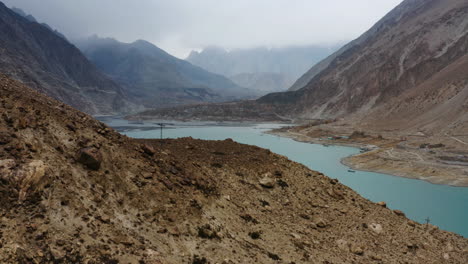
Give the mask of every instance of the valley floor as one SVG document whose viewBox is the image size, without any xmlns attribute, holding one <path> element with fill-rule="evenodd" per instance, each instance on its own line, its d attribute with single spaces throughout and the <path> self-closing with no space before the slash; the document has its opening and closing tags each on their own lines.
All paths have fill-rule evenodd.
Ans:
<svg viewBox="0 0 468 264">
<path fill-rule="evenodd" d="M 270 131 L 270 134 L 291 138 L 297 141 L 328 145 L 342 145 L 362 148 L 361 154 L 348 157 L 342 160 L 342 163 L 356 170 L 369 171 L 416 179 L 424 180 L 432 183 L 464 187 L 468 187 L 468 138 L 464 137 L 445 134 L 441 136 L 426 136 L 420 133 L 402 136 L 395 133 L 378 134 L 369 130 L 364 133 L 355 133 L 353 127 L 329 124 L 322 125 L 308 125 L 282 128 Z"/>
</svg>

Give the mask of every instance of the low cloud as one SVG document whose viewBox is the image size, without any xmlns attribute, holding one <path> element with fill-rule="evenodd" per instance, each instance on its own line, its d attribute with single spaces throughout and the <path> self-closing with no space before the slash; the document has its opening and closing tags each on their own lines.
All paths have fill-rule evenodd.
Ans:
<svg viewBox="0 0 468 264">
<path fill-rule="evenodd" d="M 277 46 L 315 44 L 329 44 L 354 39 L 368 29 L 384 15 L 401 2 L 401 0 L 237 0 L 142 0 L 135 1 L 123 0 L 4 0 L 5 4 L 22 8 L 25 12 L 33 14 L 39 21 L 47 23 L 56 28 L 70 38 L 78 38 L 96 34 L 105 37 L 113 37 L 124 42 L 131 42 L 137 39 L 145 39 L 180 57 L 184 56 L 192 49 L 200 49 L 206 46 L 214 45 L 230 48 L 241 48 L 257 46 Z"/>
</svg>

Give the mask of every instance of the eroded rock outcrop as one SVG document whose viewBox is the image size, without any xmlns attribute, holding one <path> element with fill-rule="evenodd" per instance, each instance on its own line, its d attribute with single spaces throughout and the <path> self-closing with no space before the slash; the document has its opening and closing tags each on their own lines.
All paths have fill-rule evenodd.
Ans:
<svg viewBox="0 0 468 264">
<path fill-rule="evenodd" d="M 98 149 L 92 147 L 88 147 L 88 148 L 79 149 L 77 157 L 78 155 L 77 161 L 90 169 L 95 170 L 99 170 L 102 160 L 102 156 Z"/>
</svg>

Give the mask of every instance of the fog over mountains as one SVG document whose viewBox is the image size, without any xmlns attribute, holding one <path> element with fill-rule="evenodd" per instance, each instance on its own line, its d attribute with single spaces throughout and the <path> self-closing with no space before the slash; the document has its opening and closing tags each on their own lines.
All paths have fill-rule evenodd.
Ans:
<svg viewBox="0 0 468 264">
<path fill-rule="evenodd" d="M 200 52 L 192 51 L 187 60 L 192 63 L 212 72 L 224 75 L 230 78 L 239 85 L 269 92 L 283 91 L 289 88 L 293 83 L 297 79 L 315 64 L 329 55 L 339 48 L 340 44 L 324 46 L 315 45 L 303 46 L 294 46 L 279 48 L 270 48 L 262 47 L 247 49 L 236 49 L 228 51 L 220 47 L 213 46 L 204 49 Z"/>
<path fill-rule="evenodd" d="M 5 74 L 78 109 L 91 114 L 116 114 L 127 113 L 148 108 L 156 108 L 195 103 L 216 102 L 255 98 L 259 96 L 258 92 L 241 87 L 224 76 L 211 73 L 186 61 L 176 58 L 148 42 L 141 40 L 130 43 L 123 43 L 112 39 L 90 38 L 79 41 L 73 41 L 81 50 L 76 47 L 62 34 L 45 23 L 39 23 L 35 17 L 18 8 L 10 9 L 0 3 L 0 49 L 1 53 L 0 64 L 0 71 Z"/>
<path fill-rule="evenodd" d="M 239 86 L 223 76 L 211 73 L 186 61 L 178 59 L 152 44 L 144 40 L 140 40 L 130 43 L 123 43 L 111 38 L 101 38 L 94 36 L 89 38 L 75 41 L 77 45 L 87 57 L 91 61 L 102 71 L 126 89 L 138 103 L 150 108 L 154 108 L 205 102 L 215 102 L 253 98 L 257 96 L 256 92 Z"/>
</svg>

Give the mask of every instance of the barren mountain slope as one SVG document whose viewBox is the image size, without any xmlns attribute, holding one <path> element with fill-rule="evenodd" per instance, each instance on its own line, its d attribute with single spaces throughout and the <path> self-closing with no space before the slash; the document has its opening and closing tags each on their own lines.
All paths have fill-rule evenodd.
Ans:
<svg viewBox="0 0 468 264">
<path fill-rule="evenodd" d="M 27 19 L 15 13 L 0 2 L 0 72 L 8 75 L 15 79 L 19 80 L 37 90 L 43 92 L 76 108 L 92 114 L 106 114 L 124 112 L 128 111 L 131 106 L 121 88 L 94 67 L 81 53 L 77 48 L 45 26 Z"/>
<path fill-rule="evenodd" d="M 202 141 L 189 138 L 174 140 L 134 140 L 121 135 L 88 116 L 0 75 L 0 212 L 1 216 L 0 263 L 357 263 L 465 263 L 468 259 L 468 241 L 460 236 L 440 230 L 431 225 L 422 225 L 408 220 L 401 213 L 367 201 L 338 182 L 264 149 L 240 144 L 230 141 Z"/>
<path fill-rule="evenodd" d="M 435 74 L 425 81 L 397 97 L 390 99 L 389 102 L 376 109 L 366 118 L 367 126 L 373 128 L 377 128 L 381 127 L 386 128 L 391 127 L 395 129 L 402 128 L 407 129 L 411 132 L 418 131 L 430 133 L 435 131 L 439 134 L 450 133 L 461 135 L 467 135 L 468 127 L 468 55 L 465 55 Z"/>
<path fill-rule="evenodd" d="M 358 117 L 364 117 L 378 108 L 382 108 L 390 118 L 403 120 L 407 123 L 406 115 L 411 115 L 423 125 L 426 118 L 414 115 L 417 113 L 424 114 L 420 109 L 429 109 L 436 105 L 450 104 L 453 97 L 463 97 L 468 75 L 464 57 L 468 52 L 468 2 L 464 0 L 406 0 L 391 12 L 360 38 L 353 42 L 326 61 L 327 66 L 322 70 L 313 71 L 315 75 L 305 87 L 295 92 L 268 95 L 258 100 L 263 103 L 282 104 L 287 101 L 288 112 L 292 115 L 307 118 L 349 117 L 351 113 Z M 455 72 L 465 72 L 464 76 L 457 77 L 457 81 L 446 79 L 450 84 L 435 81 L 445 78 L 437 75 L 449 76 L 458 74 Z M 466 109 L 460 104 L 455 104 L 458 119 L 466 118 Z M 444 113 L 432 112 L 434 122 L 444 122 Z M 403 112 L 401 100 L 411 101 Z M 435 100 L 435 89 L 442 95 Z"/>
</svg>

